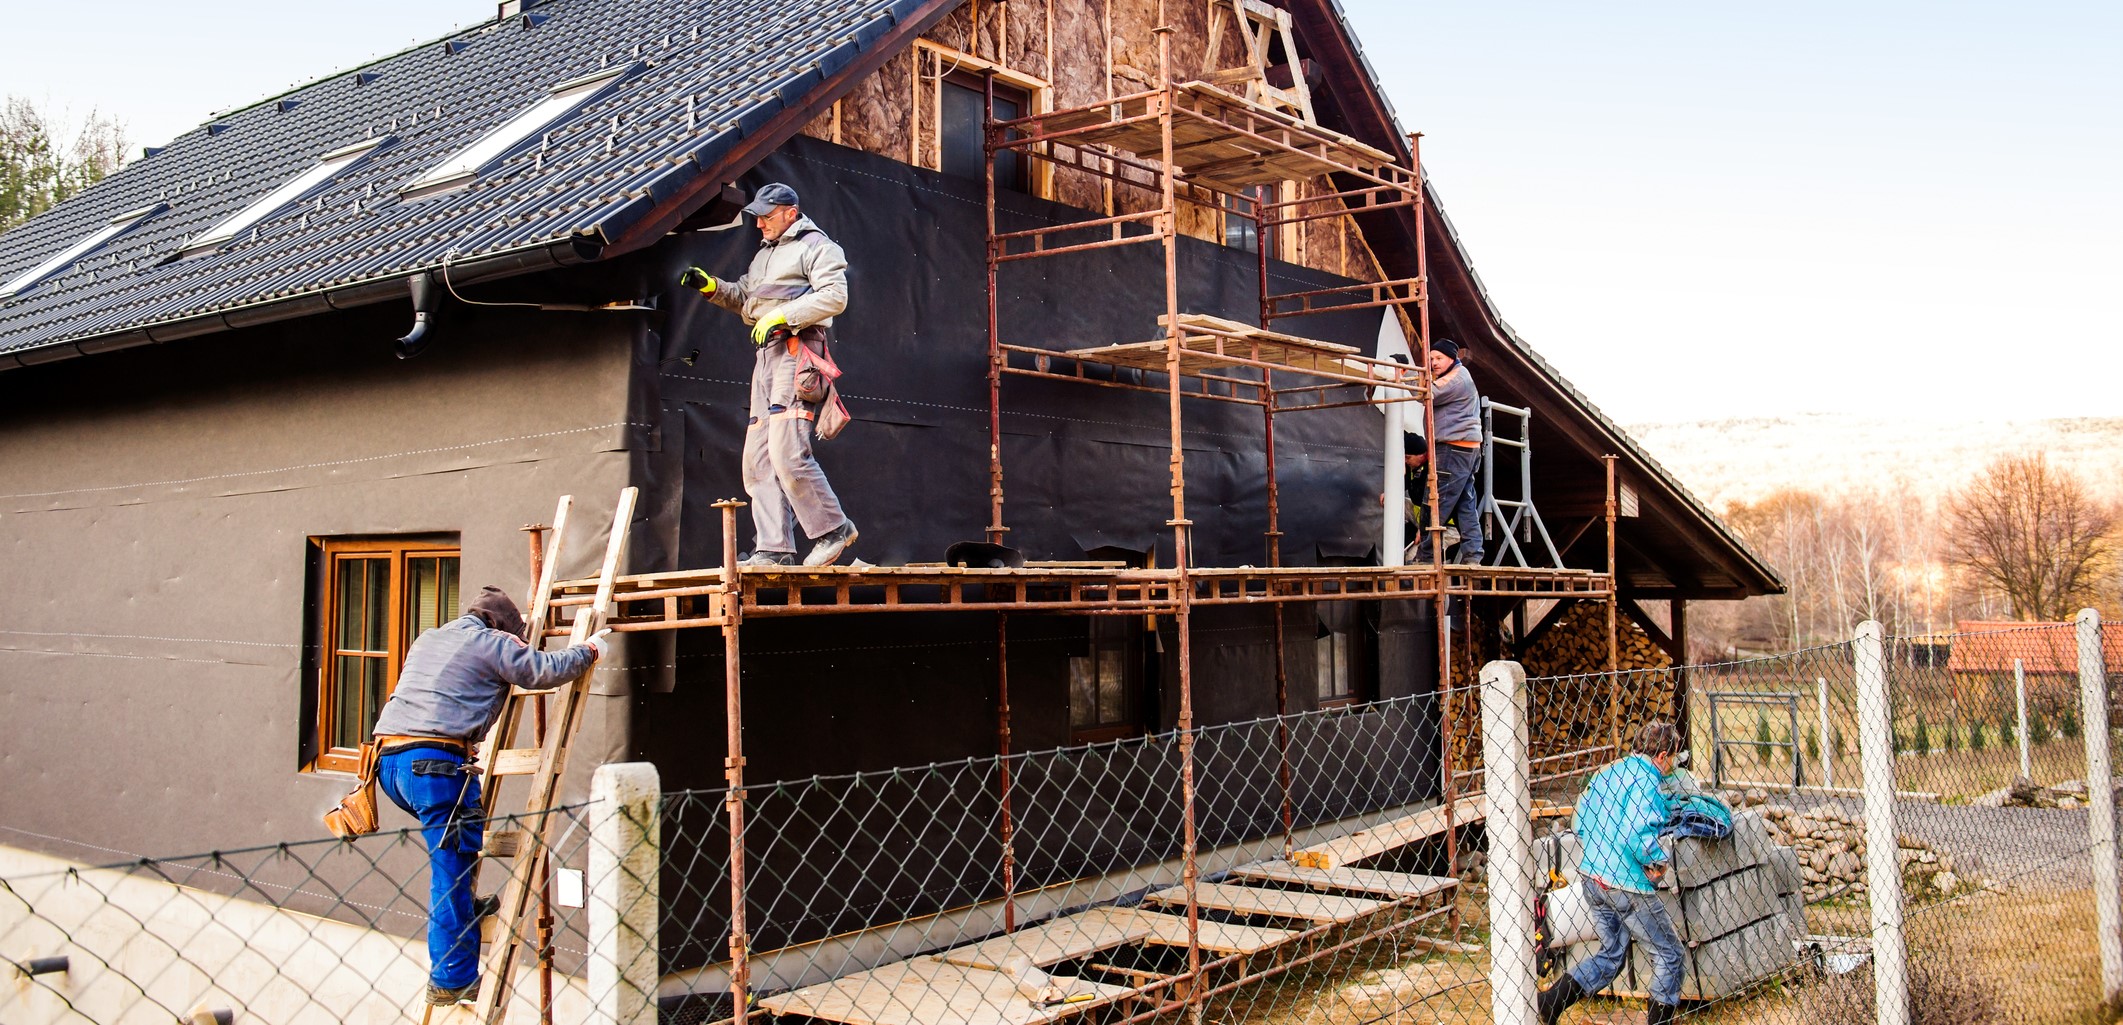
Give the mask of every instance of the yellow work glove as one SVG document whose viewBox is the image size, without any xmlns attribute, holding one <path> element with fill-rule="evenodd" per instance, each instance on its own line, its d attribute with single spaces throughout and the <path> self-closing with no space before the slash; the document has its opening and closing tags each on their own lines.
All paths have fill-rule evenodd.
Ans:
<svg viewBox="0 0 2123 1025">
<path fill-rule="evenodd" d="M 751 334 L 755 346 L 765 346 L 770 334 L 777 329 L 789 329 L 789 322 L 783 313 L 776 311 L 761 318 L 754 324 Z"/>
<path fill-rule="evenodd" d="M 711 295 L 716 292 L 719 286 L 719 280 L 698 267 L 690 267 L 681 274 L 680 282 L 681 286 L 696 289 L 704 295 Z"/>
</svg>

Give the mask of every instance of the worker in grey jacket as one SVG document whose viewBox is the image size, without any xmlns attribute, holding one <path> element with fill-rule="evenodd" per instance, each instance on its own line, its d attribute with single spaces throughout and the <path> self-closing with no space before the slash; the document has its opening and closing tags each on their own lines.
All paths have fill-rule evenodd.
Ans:
<svg viewBox="0 0 2123 1025">
<path fill-rule="evenodd" d="M 1458 563 L 1478 565 L 1484 558 L 1485 540 L 1480 517 L 1480 497 L 1476 482 L 1482 436 L 1480 396 L 1468 370 L 1459 359 L 1460 349 L 1451 339 L 1438 339 L 1429 347 L 1428 364 L 1432 377 L 1432 420 L 1436 434 L 1436 484 L 1438 495 L 1438 522 L 1457 526 L 1460 542 Z M 1427 535 L 1415 548 L 1410 561 L 1423 562 L 1432 558 Z"/>
<path fill-rule="evenodd" d="M 499 588 L 487 586 L 469 603 L 462 617 L 419 635 L 409 648 L 394 691 L 378 717 L 375 729 L 377 783 L 394 804 L 419 820 L 430 854 L 429 1003 L 446 1005 L 473 998 L 477 991 L 479 938 L 473 890 L 483 838 L 483 812 L 474 759 L 476 744 L 497 718 L 509 688 L 548 689 L 580 678 L 605 652 L 604 630 L 585 644 L 550 653 L 534 649 L 524 641 L 525 623 L 515 603 Z"/>
<path fill-rule="evenodd" d="M 807 567 L 835 563 L 858 536 L 812 451 L 818 403 L 802 401 L 796 393 L 796 375 L 801 366 L 797 345 L 822 345 L 834 318 L 847 304 L 847 260 L 843 249 L 800 211 L 795 189 L 777 182 L 760 188 L 743 212 L 755 218 L 763 239 L 744 276 L 734 281 L 719 279 L 693 266 L 679 280 L 750 324 L 756 350 L 741 476 L 751 501 L 755 548 L 740 564 L 752 567 L 795 565 L 798 537 L 810 538 L 811 548 L 801 561 Z"/>
</svg>

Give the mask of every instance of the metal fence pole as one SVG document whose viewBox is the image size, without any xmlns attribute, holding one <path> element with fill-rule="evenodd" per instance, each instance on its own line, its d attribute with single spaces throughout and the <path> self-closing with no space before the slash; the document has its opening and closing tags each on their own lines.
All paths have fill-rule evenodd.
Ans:
<svg viewBox="0 0 2123 1025">
<path fill-rule="evenodd" d="M 2014 658 L 2014 679 L 2016 692 L 2017 732 L 2020 774 L 2032 781 L 2031 753 L 2028 732 L 2028 706 L 2023 659 Z"/>
<path fill-rule="evenodd" d="M 1835 787 L 1831 719 L 1828 685 L 1825 677 L 1817 677 L 1818 728 L 1817 741 L 1821 761 L 1822 781 L 1824 788 L 1831 789 Z"/>
<path fill-rule="evenodd" d="M 1874 968 L 1876 1021 L 1881 1025 L 1909 1025 L 1905 938 L 1903 932 L 1903 898 L 1895 807 L 1895 764 L 1892 709 L 1879 623 L 1869 620 L 1859 625 L 1854 638 L 1853 653 L 1857 687 L 1864 812 Z"/>
<path fill-rule="evenodd" d="M 2104 1003 L 2112 1007 L 2123 1001 L 2123 903 L 2119 903 L 2119 881 L 2114 790 L 2109 725 L 2109 711 L 2100 617 L 2097 611 L 2089 607 L 2078 612 L 2076 624 L 2083 730 L 2086 745 L 2089 829 Z"/>
<path fill-rule="evenodd" d="M 1537 988 L 1534 925 L 1535 877 L 1528 754 L 1529 747 L 1526 676 L 1521 664 L 1511 661 L 1491 661 L 1480 671 L 1483 750 L 1489 815 L 1487 826 L 1489 849 L 1489 911 L 1491 931 L 1492 1020 L 1499 1025 L 1535 1025 Z"/>
<path fill-rule="evenodd" d="M 654 764 L 636 762 L 603 764 L 593 772 L 588 869 L 589 956 L 587 990 L 592 1010 L 591 1021 L 600 1025 L 657 1025 L 660 835 L 660 779 Z"/>
</svg>

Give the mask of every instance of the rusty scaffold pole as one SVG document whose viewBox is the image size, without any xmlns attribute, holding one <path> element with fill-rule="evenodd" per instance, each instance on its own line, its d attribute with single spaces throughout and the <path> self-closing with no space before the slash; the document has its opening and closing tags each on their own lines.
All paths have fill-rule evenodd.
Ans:
<svg viewBox="0 0 2123 1025">
<path fill-rule="evenodd" d="M 984 184 L 987 240 L 986 279 L 986 309 L 989 351 L 990 522 L 986 532 L 989 543 L 1000 545 L 1004 537 L 1000 417 L 1000 390 L 1004 361 L 999 336 L 998 297 L 998 257 L 995 168 L 996 146 L 1004 140 L 995 125 L 995 71 L 991 68 L 983 72 Z M 998 840 L 1005 930 L 1015 930 L 1015 866 L 1011 768 L 1010 764 L 1011 732 L 1008 674 L 1008 613 L 997 613 Z"/>
<path fill-rule="evenodd" d="M 726 797 L 730 850 L 729 877 L 731 898 L 729 951 L 730 961 L 730 990 L 733 1003 L 732 1021 L 742 1024 L 750 1014 L 749 989 L 749 936 L 747 931 L 744 832 L 745 793 L 743 772 L 740 631 L 742 622 L 743 588 L 737 561 L 736 510 L 746 504 L 733 498 L 714 503 L 721 512 L 723 549 L 721 612 L 726 698 Z"/>
<path fill-rule="evenodd" d="M 1175 164 L 1174 111 L 1178 100 L 1171 73 L 1171 25 L 1166 22 L 1166 0 L 1159 0 L 1156 33 L 1159 45 L 1160 211 L 1157 221 L 1163 257 L 1167 346 L 1166 363 L 1171 456 L 1170 460 L 1174 562 L 1174 622 L 1178 649 L 1179 705 L 1176 726 L 1181 767 L 1183 867 L 1188 944 L 1186 994 L 1190 1019 L 1199 1025 L 1202 1014 L 1200 995 L 1203 988 L 1198 893 L 1199 878 L 1191 656 L 1191 583 L 1189 577 L 1189 522 L 1186 516 L 1182 408 L 1182 363 L 1183 339 L 1178 292 L 1177 168 Z"/>
<path fill-rule="evenodd" d="M 1286 659 L 1286 628 L 1284 610 L 1278 605 L 1272 609 L 1274 614 L 1272 650 L 1276 696 L 1278 767 L 1284 858 L 1294 853 L 1294 811 L 1288 679 Z M 1275 396 L 1273 371 L 1262 368 L 1259 394 L 1263 410 L 1266 524 L 1264 535 L 1266 565 L 1272 570 L 1280 567 L 1279 491 L 1275 437 Z M 1265 195 L 1251 196 L 1251 216 L 1254 222 L 1260 304 L 1259 326 L 1270 328 L 1276 310 L 1269 276 L 1270 234 L 1280 223 L 1271 224 Z M 1242 216 L 1235 209 L 1226 216 Z M 1280 186 L 1262 185 L 1261 189 Z"/>
</svg>

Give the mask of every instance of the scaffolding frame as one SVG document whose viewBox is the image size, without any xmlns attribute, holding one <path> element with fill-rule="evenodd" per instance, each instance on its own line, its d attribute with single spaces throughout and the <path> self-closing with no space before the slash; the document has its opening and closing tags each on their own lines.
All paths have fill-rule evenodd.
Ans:
<svg viewBox="0 0 2123 1025">
<path fill-rule="evenodd" d="M 1188 939 L 1186 971 L 1139 987 L 1144 995 L 1165 994 L 1124 1023 L 1183 1009 L 1198 1018 L 1204 997 L 1301 965 L 1322 953 L 1379 938 L 1432 916 L 1371 927 L 1324 950 L 1245 969 L 1239 979 L 1214 982 L 1208 973 L 1233 966 L 1229 956 L 1204 961 L 1199 932 L 1191 613 L 1194 607 L 1332 601 L 1419 600 L 1436 606 L 1438 761 L 1448 867 L 1456 877 L 1460 777 L 1454 765 L 1451 609 L 1469 599 L 1604 598 L 1615 621 L 1613 458 L 1608 456 L 1607 571 L 1446 564 L 1434 473 L 1427 491 L 1433 558 L 1424 565 L 1289 567 L 1283 565 L 1274 443 L 1276 414 L 1403 402 L 1421 402 L 1429 457 L 1436 458 L 1427 361 L 1430 341 L 1419 136 L 1410 136 L 1410 161 L 1200 82 L 1177 83 L 1171 73 L 1170 26 L 1158 27 L 1160 86 L 1088 106 L 999 121 L 994 118 L 994 72 L 985 73 L 984 112 L 990 543 L 1005 538 L 1001 421 L 1005 377 L 1029 377 L 1164 394 L 1167 399 L 1173 566 L 1136 568 L 1109 562 L 1033 562 L 1001 569 L 945 565 L 742 568 L 737 565 L 737 499 L 720 501 L 723 553 L 720 567 L 623 576 L 610 582 L 607 624 L 617 633 L 718 628 L 723 639 L 731 909 L 728 974 L 734 1025 L 766 1012 L 752 1003 L 746 885 L 741 626 L 749 618 L 884 612 L 981 611 L 997 613 L 998 862 L 1004 931 L 1017 930 L 1007 623 L 1011 612 L 1171 616 L 1177 641 L 1178 701 L 1176 729 L 1181 766 L 1182 880 Z M 1004 263 L 1153 242 L 1163 249 L 1164 307 L 1161 338 L 1065 351 L 1002 342 L 996 281 Z M 1262 410 L 1267 521 L 1263 567 L 1196 567 L 1191 557 L 1182 442 L 1185 403 L 1188 399 L 1254 405 Z M 1418 228 L 1416 277 L 1275 294 L 1269 287 L 1269 230 L 1319 219 L 1398 208 L 1412 209 Z M 1183 196 L 1253 221 L 1258 231 L 1259 326 L 1182 313 L 1178 295 L 1178 204 Z M 997 231 L 995 155 L 1012 150 L 1158 197 L 1153 208 L 1008 233 Z M 1372 358 L 1353 348 L 1272 330 L 1278 320 L 1364 309 L 1391 310 L 1416 343 L 1417 366 Z M 563 635 L 567 618 L 591 606 L 597 580 L 555 582 L 541 636 Z M 1269 200 L 1244 192 L 1251 185 L 1322 177 L 1342 183 L 1331 195 Z M 1285 854 L 1295 830 L 1289 727 L 1277 729 Z M 1278 714 L 1289 713 L 1283 615 L 1276 615 L 1273 633 Z M 1164 376 L 1162 386 L 1124 380 L 1121 370 Z M 1441 910 L 1458 933 L 1457 902 Z"/>
</svg>

